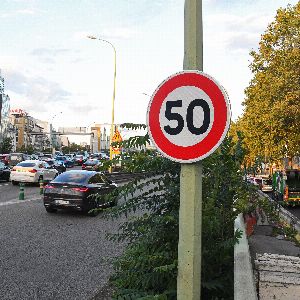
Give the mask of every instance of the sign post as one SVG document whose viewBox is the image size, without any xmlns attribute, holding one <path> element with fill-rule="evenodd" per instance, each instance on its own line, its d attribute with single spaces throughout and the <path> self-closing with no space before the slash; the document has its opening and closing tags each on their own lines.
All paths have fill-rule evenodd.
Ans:
<svg viewBox="0 0 300 300">
<path fill-rule="evenodd" d="M 202 5 L 201 0 L 185 0 L 185 44 L 184 71 L 172 75 L 162 82 L 154 92 L 148 105 L 147 120 L 150 138 L 159 151 L 167 158 L 181 163 L 180 188 L 179 233 L 178 256 L 177 300 L 199 300 L 201 295 L 201 235 L 202 213 L 202 165 L 201 160 L 213 153 L 219 146 L 225 137 L 230 123 L 230 106 L 227 93 L 217 81 L 209 75 L 201 72 L 203 68 L 202 41 Z"/>
<path fill-rule="evenodd" d="M 185 164 L 181 164 L 180 183 L 180 198 L 179 221 L 178 265 L 177 288 L 177 299 L 182 300 L 186 299 L 193 300 L 200 300 L 201 296 L 201 262 L 202 256 L 201 251 L 202 245 L 201 241 L 202 235 L 202 162 L 200 161 L 191 165 Z M 188 70 L 193 69 L 203 71 L 203 42 L 202 9 L 202 0 L 185 0 L 184 25 L 184 63 L 183 68 Z"/>
<path fill-rule="evenodd" d="M 214 152 L 219 146 L 225 137 L 229 127 L 230 119 L 230 107 L 227 94 L 221 85 L 213 78 L 207 74 L 196 70 L 186 70 L 172 75 L 160 84 L 152 96 L 148 108 L 147 121 L 150 137 L 153 143 L 164 156 L 174 161 L 181 163 L 180 188 L 179 230 L 177 299 L 181 300 L 200 299 L 201 269 L 201 240 L 202 186 L 202 166 L 200 161 Z"/>
</svg>

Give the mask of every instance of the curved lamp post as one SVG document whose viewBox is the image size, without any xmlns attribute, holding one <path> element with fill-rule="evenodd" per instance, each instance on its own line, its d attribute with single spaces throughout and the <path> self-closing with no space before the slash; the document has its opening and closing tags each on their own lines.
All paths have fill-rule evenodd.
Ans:
<svg viewBox="0 0 300 300">
<path fill-rule="evenodd" d="M 62 112 L 58 112 L 60 113 L 57 113 L 52 117 L 49 125 L 50 125 L 50 145 L 52 153 L 52 154 L 54 153 L 53 140 L 53 136 L 52 131 L 53 133 L 52 124 L 52 123 L 54 119 L 58 114 L 62 114 Z"/>
<path fill-rule="evenodd" d="M 113 88 L 112 107 L 112 117 L 110 135 L 110 160 L 112 160 L 113 153 L 112 152 L 112 148 L 111 146 L 114 133 L 114 107 L 116 88 L 116 50 L 113 44 L 110 42 L 104 39 L 98 38 L 94 36 L 89 35 L 87 38 L 104 42 L 108 44 L 113 48 L 114 52 L 114 77 Z M 111 169 L 110 167 L 110 171 L 111 173 Z"/>
</svg>

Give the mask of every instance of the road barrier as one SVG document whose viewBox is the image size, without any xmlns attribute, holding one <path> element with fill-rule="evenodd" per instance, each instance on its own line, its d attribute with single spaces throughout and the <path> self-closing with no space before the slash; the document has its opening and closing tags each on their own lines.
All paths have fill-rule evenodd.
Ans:
<svg viewBox="0 0 300 300">
<path fill-rule="evenodd" d="M 24 185 L 25 187 L 24 183 L 19 183 L 20 190 L 19 191 L 19 200 L 24 200 L 25 198 L 24 189 Z"/>
<path fill-rule="evenodd" d="M 154 173 L 148 172 L 139 172 L 135 173 L 121 172 L 114 172 L 112 173 L 106 173 L 107 178 L 111 180 L 116 183 L 124 182 L 133 180 L 134 179 L 141 179 L 154 175 Z"/>
<path fill-rule="evenodd" d="M 269 202 L 274 203 L 275 203 L 278 205 L 279 213 L 280 217 L 284 219 L 289 225 L 296 229 L 299 234 L 300 232 L 300 222 L 299 218 L 298 218 L 291 213 L 285 209 L 278 203 L 269 196 L 260 191 L 258 191 L 258 194 L 262 197 L 266 198 Z"/>
</svg>

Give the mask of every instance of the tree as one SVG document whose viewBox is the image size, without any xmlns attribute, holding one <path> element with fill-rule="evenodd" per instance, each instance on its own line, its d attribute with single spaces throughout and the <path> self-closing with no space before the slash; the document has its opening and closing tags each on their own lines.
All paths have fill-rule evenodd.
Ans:
<svg viewBox="0 0 300 300">
<path fill-rule="evenodd" d="M 237 124 L 238 130 L 243 132 L 244 140 L 247 146 L 248 156 L 248 162 L 252 162 L 258 157 L 262 157 L 269 162 L 279 161 L 283 157 L 287 156 L 291 157 L 298 154 L 300 146 L 300 91 L 299 87 L 300 83 L 300 1 L 294 6 L 289 5 L 286 9 L 281 8 L 278 10 L 274 21 L 268 26 L 266 31 L 261 37 L 258 51 L 252 51 L 250 54 L 254 60 L 250 65 L 250 69 L 253 75 L 250 85 L 245 89 L 246 98 L 243 104 L 245 108 L 243 116 L 238 120 Z"/>
<path fill-rule="evenodd" d="M 12 144 L 12 139 L 7 137 L 5 138 L 3 138 L 2 142 L 0 144 L 0 153 L 7 154 L 5 153 L 10 153 L 12 149 L 13 145 Z"/>
<path fill-rule="evenodd" d="M 34 153 L 34 149 L 32 145 L 27 145 L 29 146 L 22 145 L 22 146 L 17 148 L 17 151 L 20 152 L 25 153 L 30 155 Z"/>
</svg>

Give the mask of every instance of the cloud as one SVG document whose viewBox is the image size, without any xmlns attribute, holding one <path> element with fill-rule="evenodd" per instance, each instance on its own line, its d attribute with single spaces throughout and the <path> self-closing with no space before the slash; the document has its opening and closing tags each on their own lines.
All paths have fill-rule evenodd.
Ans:
<svg viewBox="0 0 300 300">
<path fill-rule="evenodd" d="M 71 55 L 72 54 L 77 54 L 78 51 L 73 49 L 63 48 L 36 48 L 31 51 L 30 54 L 31 55 L 35 57 L 41 62 L 48 64 L 53 64 L 57 63 L 56 59 L 59 57 L 63 57 L 63 56 L 67 55 L 68 59 Z M 79 59 L 81 58 L 76 58 Z"/>
<path fill-rule="evenodd" d="M 36 56 L 56 56 L 61 54 L 65 54 L 73 51 L 72 49 L 62 48 L 56 48 L 58 49 L 50 48 L 36 48 L 31 51 L 30 54 Z"/>
<path fill-rule="evenodd" d="M 249 52 L 250 49 L 253 49 L 257 47 L 259 41 L 259 37 L 257 34 L 243 33 L 237 33 L 227 39 L 226 45 L 229 50 L 234 50 L 239 52 L 242 50 Z"/>
<path fill-rule="evenodd" d="M 69 108 L 71 111 L 79 113 L 82 115 L 86 115 L 95 111 L 95 105 L 89 104 L 83 104 L 85 105 L 79 104 L 72 104 Z M 97 106 L 97 109 L 101 109 L 102 108 L 101 106 Z"/>
<path fill-rule="evenodd" d="M 266 29 L 268 24 L 272 21 L 272 15 L 264 14 L 245 14 L 244 16 L 240 16 L 232 14 L 215 14 L 213 15 L 207 16 L 206 23 L 207 28 L 213 28 L 214 32 L 217 27 L 218 29 L 218 35 L 213 39 L 217 43 L 222 43 L 227 49 L 236 53 L 247 52 L 258 47 L 258 43 L 261 35 Z"/>
<path fill-rule="evenodd" d="M 11 91 L 16 94 L 21 98 L 25 98 L 26 107 L 23 107 L 28 110 L 32 110 L 42 112 L 47 111 L 48 107 L 53 105 L 65 103 L 69 101 L 72 94 L 59 85 L 61 84 L 56 82 L 50 81 L 42 77 L 32 77 L 25 74 L 19 71 L 13 70 L 5 70 L 5 86 L 7 90 Z"/>
<path fill-rule="evenodd" d="M 5 13 L 0 14 L 0 17 L 3 18 L 7 18 L 14 17 L 22 15 L 33 15 L 37 13 L 37 10 L 33 9 L 19 9 L 21 10 L 17 10 Z"/>
</svg>

